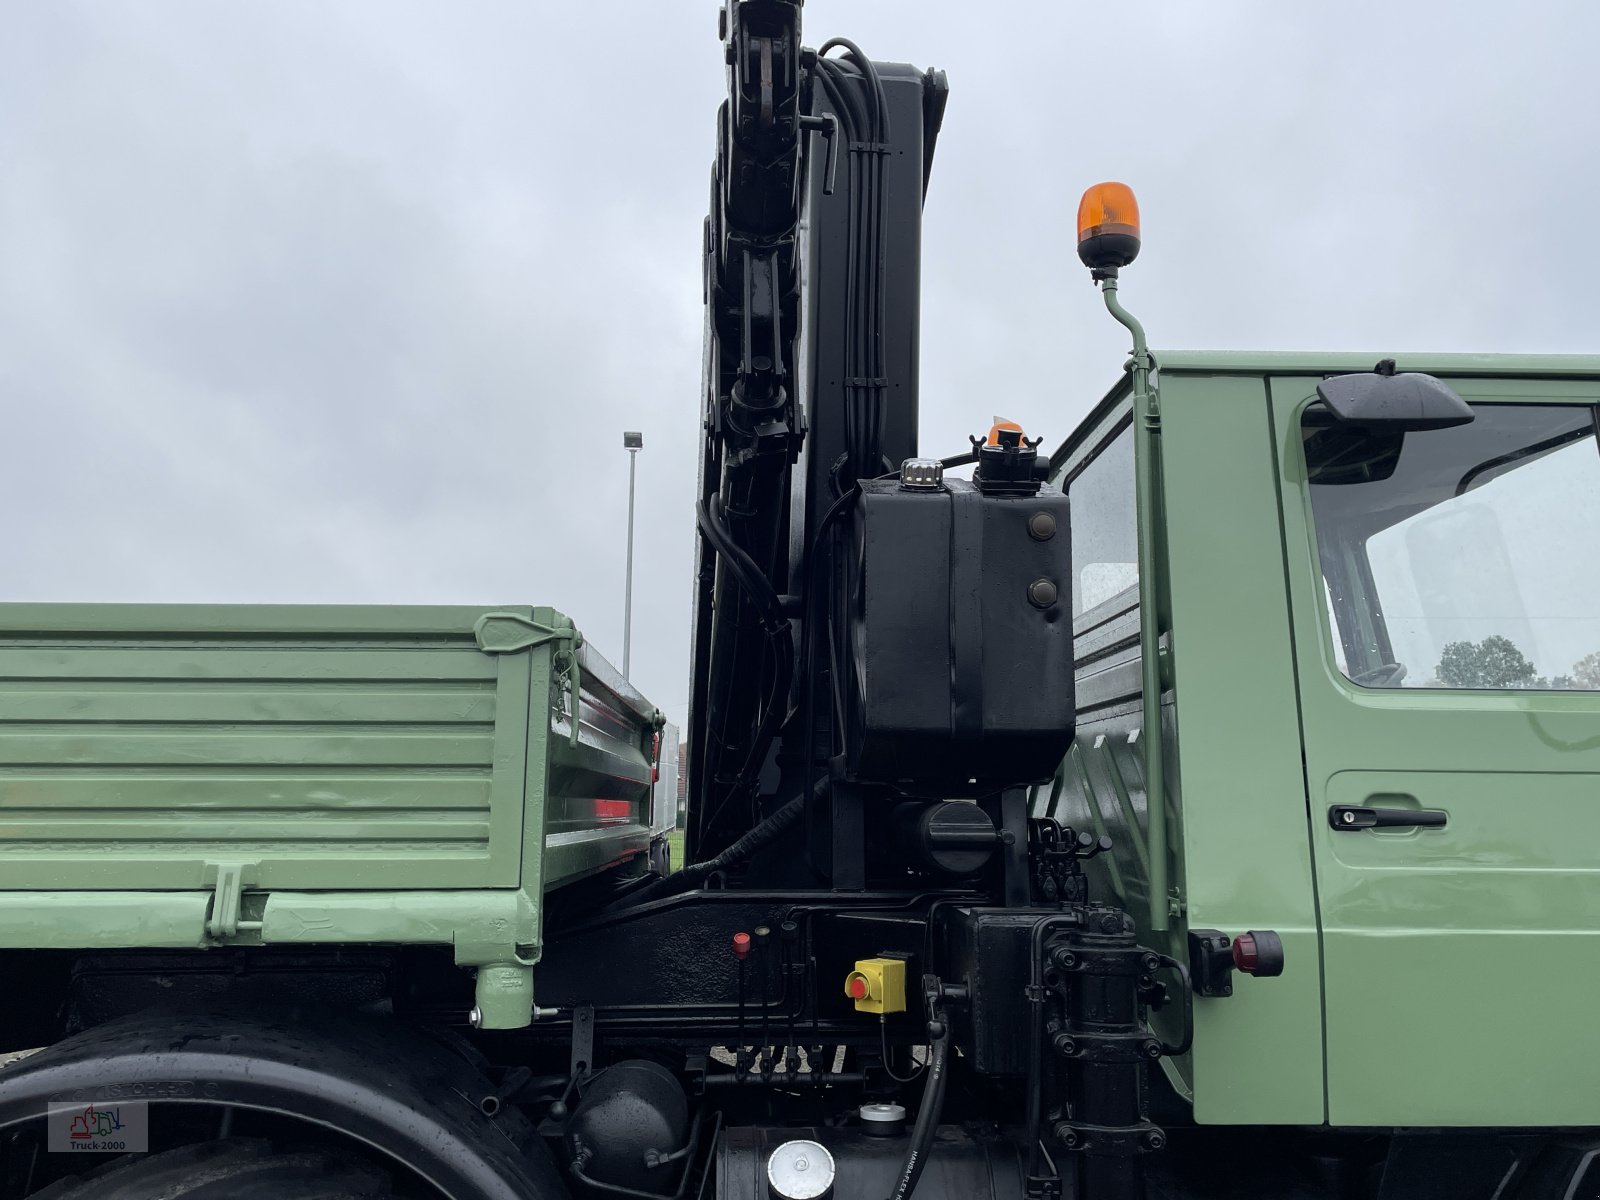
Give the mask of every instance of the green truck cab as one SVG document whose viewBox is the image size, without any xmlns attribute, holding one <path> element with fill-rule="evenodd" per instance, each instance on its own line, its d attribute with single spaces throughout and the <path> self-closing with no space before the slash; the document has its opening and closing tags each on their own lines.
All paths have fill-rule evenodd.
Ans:
<svg viewBox="0 0 1600 1200">
<path fill-rule="evenodd" d="M 1600 589 L 1599 357 L 1396 355 L 1400 368 L 1437 377 L 1471 406 L 1471 422 L 1438 429 L 1349 428 L 1332 419 L 1317 387 L 1329 377 L 1373 371 L 1372 355 L 1157 353 L 1143 405 L 1131 370 L 1053 457 L 1054 472 L 1072 501 L 1078 737 L 1053 784 L 1034 793 L 1035 811 L 1109 835 L 1116 848 L 1090 865 L 1098 886 L 1136 914 L 1146 941 L 1181 956 L 1197 952 L 1196 930 L 1275 930 L 1284 946 L 1281 978 L 1234 977 L 1231 995 L 1195 995 L 1193 1051 L 1164 1065 L 1199 1123 L 1371 1126 L 1585 1126 L 1600 1123 L 1600 1033 L 1591 1017 L 1600 951 Z M 1159 665 L 1163 796 L 1150 805 L 1142 663 L 1154 651 Z M 1150 470 L 1153 508 L 1137 504 L 1139 464 Z M 1139 619 L 1153 607 L 1155 647 Z M 1140 576 L 1141 540 L 1156 570 Z"/>
</svg>

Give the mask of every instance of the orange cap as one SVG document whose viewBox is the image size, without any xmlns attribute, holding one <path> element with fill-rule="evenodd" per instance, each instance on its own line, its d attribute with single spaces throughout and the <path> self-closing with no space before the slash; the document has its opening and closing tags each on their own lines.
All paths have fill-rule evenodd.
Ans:
<svg viewBox="0 0 1600 1200">
<path fill-rule="evenodd" d="M 999 446 L 999 433 L 1003 430 L 1018 432 L 1020 438 L 1023 432 L 1022 427 L 1016 423 L 996 416 L 986 439 L 986 444 L 992 446 Z"/>
</svg>

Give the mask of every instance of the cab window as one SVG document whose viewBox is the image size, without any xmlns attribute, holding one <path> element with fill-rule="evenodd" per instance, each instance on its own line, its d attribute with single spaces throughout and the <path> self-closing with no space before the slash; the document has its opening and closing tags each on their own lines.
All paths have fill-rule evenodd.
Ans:
<svg viewBox="0 0 1600 1200">
<path fill-rule="evenodd" d="M 1479 404 L 1472 423 L 1448 429 L 1414 432 L 1372 432 L 1341 427 L 1316 404 L 1305 412 L 1302 431 L 1319 556 L 1340 668 L 1355 684 L 1376 688 L 1419 688 L 1600 690 L 1600 522 L 1600 458 L 1594 408 L 1569 405 Z"/>
<path fill-rule="evenodd" d="M 1065 484 L 1070 500 L 1070 524 L 1073 565 L 1072 610 L 1074 618 L 1135 589 L 1138 580 L 1133 431 L 1131 424 L 1124 424 Z"/>
</svg>

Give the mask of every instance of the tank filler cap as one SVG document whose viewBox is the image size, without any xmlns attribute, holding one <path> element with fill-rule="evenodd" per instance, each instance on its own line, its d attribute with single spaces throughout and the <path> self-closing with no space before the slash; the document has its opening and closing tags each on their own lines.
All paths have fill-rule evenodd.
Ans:
<svg viewBox="0 0 1600 1200">
<path fill-rule="evenodd" d="M 943 489 L 943 463 L 940 459 L 910 458 L 903 461 L 900 472 L 900 489 L 904 491 L 939 491 Z"/>
<path fill-rule="evenodd" d="M 858 1110 L 863 1132 L 871 1136 L 886 1137 L 895 1136 L 904 1132 L 907 1120 L 907 1109 L 899 1104 L 890 1102 L 864 1103 Z"/>
<path fill-rule="evenodd" d="M 772 1200 L 826 1200 L 831 1197 L 836 1171 L 834 1160 L 827 1149 L 815 1141 L 797 1139 L 782 1143 L 772 1152 L 767 1165 L 767 1174 Z"/>
</svg>

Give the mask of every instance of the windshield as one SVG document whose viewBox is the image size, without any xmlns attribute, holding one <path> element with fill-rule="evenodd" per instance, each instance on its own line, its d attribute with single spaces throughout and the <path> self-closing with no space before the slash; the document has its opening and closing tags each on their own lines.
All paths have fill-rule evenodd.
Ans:
<svg viewBox="0 0 1600 1200">
<path fill-rule="evenodd" d="M 1600 453 L 1594 408 L 1571 405 L 1480 404 L 1473 423 L 1449 429 L 1407 433 L 1359 431 L 1337 425 L 1319 404 L 1306 410 L 1302 430 L 1324 587 L 1339 666 L 1353 682 L 1367 687 L 1600 690 Z"/>
</svg>

